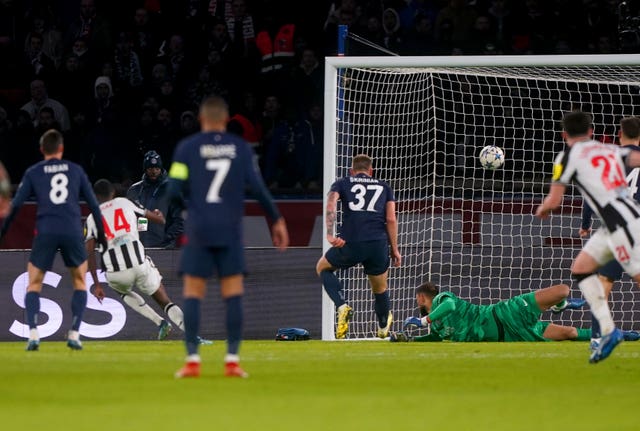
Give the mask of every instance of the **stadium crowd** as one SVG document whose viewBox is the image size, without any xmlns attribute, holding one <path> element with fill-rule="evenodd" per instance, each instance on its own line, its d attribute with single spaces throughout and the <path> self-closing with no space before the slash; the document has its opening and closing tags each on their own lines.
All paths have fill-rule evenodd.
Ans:
<svg viewBox="0 0 640 431">
<path fill-rule="evenodd" d="M 197 106 L 206 95 L 220 95 L 230 103 L 232 117 L 228 129 L 241 135 L 256 149 L 266 183 L 274 191 L 318 192 L 322 182 L 322 138 L 323 56 L 336 54 L 337 25 L 348 24 L 351 32 L 394 52 L 405 55 L 561 54 L 618 52 L 618 0 L 378 0 L 101 0 L 0 0 L 0 154 L 15 185 L 27 167 L 40 159 L 37 142 L 44 132 L 52 127 L 64 133 L 66 158 L 83 164 L 92 181 L 102 177 L 120 183 L 124 191 L 143 174 L 143 155 L 154 149 L 168 167 L 177 141 L 197 131 Z M 350 55 L 380 54 L 374 48 L 349 41 Z"/>
</svg>

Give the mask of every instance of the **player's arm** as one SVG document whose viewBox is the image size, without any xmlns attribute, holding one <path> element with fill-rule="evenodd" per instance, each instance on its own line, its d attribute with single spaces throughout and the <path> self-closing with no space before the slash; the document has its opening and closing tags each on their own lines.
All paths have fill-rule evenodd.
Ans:
<svg viewBox="0 0 640 431">
<path fill-rule="evenodd" d="M 422 318 L 416 317 L 410 317 L 405 320 L 404 325 L 405 328 L 411 326 L 424 327 L 428 327 L 433 321 L 441 319 L 445 317 L 456 310 L 456 305 L 453 299 L 445 296 L 436 307 L 434 307 L 428 315 Z"/>
<path fill-rule="evenodd" d="M 398 267 L 401 265 L 401 255 L 399 251 L 397 238 L 398 232 L 398 226 L 395 207 L 396 209 L 395 201 L 388 201 L 386 204 L 386 229 L 391 249 L 391 257 L 393 266 Z"/>
<path fill-rule="evenodd" d="M 549 192 L 543 201 L 541 205 L 537 207 L 536 213 L 536 217 L 543 219 L 547 218 L 552 210 L 557 209 L 561 205 L 564 194 L 566 190 L 566 185 L 559 183 L 552 183 L 550 186 Z"/>
<path fill-rule="evenodd" d="M 335 191 L 329 191 L 327 199 L 327 203 L 325 215 L 326 234 L 327 240 L 331 246 L 339 248 L 345 246 L 345 240 L 336 236 L 337 210 L 337 203 L 339 199 L 339 193 Z"/>
<path fill-rule="evenodd" d="M 579 237 L 586 237 L 591 232 L 592 218 L 593 211 L 587 202 L 584 199 L 583 204 L 581 222 L 581 226 L 579 232 Z"/>
<path fill-rule="evenodd" d="M 100 303 L 105 296 L 104 291 L 97 275 L 97 265 L 95 253 L 96 245 L 96 233 L 94 220 L 91 215 L 87 220 L 86 224 L 85 245 L 87 257 L 88 270 L 92 277 L 94 288 L 92 293 L 97 298 Z"/>
<path fill-rule="evenodd" d="M 289 246 L 289 238 L 288 231 L 285 220 L 281 215 L 269 191 L 263 181 L 256 163 L 254 160 L 253 153 L 247 143 L 248 157 L 244 160 L 251 165 L 246 167 L 247 176 L 246 181 L 254 195 L 273 223 L 271 227 L 271 234 L 274 246 L 283 251 Z"/>
<path fill-rule="evenodd" d="M 625 158 L 625 162 L 628 167 L 633 168 L 640 167 L 640 151 L 633 149 L 631 149 Z"/>
<path fill-rule="evenodd" d="M 96 221 L 103 220 L 99 204 L 86 174 L 83 170 L 80 175 L 81 181 L 81 192 L 88 205 L 89 208 L 96 222 L 95 224 L 97 232 L 97 242 L 106 248 L 106 239 L 103 224 Z"/>
</svg>

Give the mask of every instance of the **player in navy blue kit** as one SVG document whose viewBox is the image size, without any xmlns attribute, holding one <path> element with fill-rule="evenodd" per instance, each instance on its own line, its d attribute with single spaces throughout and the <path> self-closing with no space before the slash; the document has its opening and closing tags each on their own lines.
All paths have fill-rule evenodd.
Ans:
<svg viewBox="0 0 640 431">
<path fill-rule="evenodd" d="M 368 277 L 375 299 L 374 307 L 378 322 L 377 336 L 381 338 L 387 338 L 392 321 L 389 295 L 387 289 L 387 275 L 390 262 L 389 253 L 394 266 L 401 266 L 401 257 L 397 242 L 397 223 L 395 211 L 395 198 L 391 187 L 383 181 L 373 178 L 372 160 L 368 155 L 361 154 L 354 157 L 352 163 L 351 176 L 342 178 L 333 183 L 328 196 L 326 214 L 327 241 L 332 246 L 316 265 L 316 270 L 322 281 L 325 291 L 335 304 L 338 314 L 338 324 L 336 330 L 336 339 L 342 339 L 346 337 L 353 310 L 346 302 L 343 296 L 341 284 L 334 271 L 349 268 L 361 263 Z M 338 199 L 342 202 L 343 217 L 339 236 L 334 235 Z"/>
<path fill-rule="evenodd" d="M 637 117 L 625 117 L 620 121 L 619 140 L 621 146 L 634 149 L 640 151 L 640 119 Z M 621 279 L 623 271 L 622 267 L 618 261 L 614 259 L 602 267 L 597 271 L 604 290 L 605 297 L 608 298 L 613 286 L 614 281 Z M 628 185 L 628 192 L 636 201 L 640 202 L 640 193 L 637 182 L 640 168 L 627 169 L 626 178 Z M 591 231 L 593 209 L 585 202 L 583 206 L 582 219 L 582 223 L 579 232 L 580 237 L 587 237 Z M 591 350 L 597 348 L 601 337 L 600 326 L 597 319 L 592 314 L 591 335 Z"/>
<path fill-rule="evenodd" d="M 187 241 L 182 253 L 180 267 L 184 285 L 184 303 L 183 307 L 187 355 L 186 364 L 175 375 L 179 378 L 200 376 L 200 364 L 198 335 L 200 323 L 200 304 L 205 295 L 207 279 L 216 273 L 219 277 L 221 294 L 226 306 L 227 352 L 225 359 L 225 375 L 231 377 L 248 377 L 247 373 L 240 367 L 238 353 L 241 340 L 243 313 L 242 309 L 243 279 L 245 270 L 242 234 L 242 218 L 244 214 L 245 187 L 249 186 L 273 223 L 272 236 L 274 245 L 282 251 L 287 248 L 289 240 L 286 225 L 263 182 L 255 163 L 255 156 L 249 145 L 238 136 L 226 133 L 228 109 L 224 100 L 218 97 L 210 97 L 203 102 L 199 115 L 202 132 L 189 137 L 178 143 L 169 174 L 174 194 L 181 190 L 187 203 L 187 216 L 185 226 Z"/>
<path fill-rule="evenodd" d="M 72 325 L 67 337 L 67 344 L 71 349 L 80 350 L 82 346 L 79 336 L 79 328 L 87 300 L 87 290 L 85 282 L 85 275 L 87 268 L 87 255 L 85 249 L 80 204 L 81 196 L 87 202 L 92 214 L 99 220 L 101 216 L 100 208 L 86 174 L 80 166 L 62 158 L 64 148 L 62 135 L 57 130 L 49 130 L 40 138 L 40 147 L 44 160 L 28 168 L 25 173 L 12 203 L 11 211 L 0 231 L 0 238 L 4 236 L 22 204 L 33 195 L 37 203 L 36 232 L 27 268 L 29 280 L 25 301 L 26 312 L 30 333 L 27 350 L 38 350 L 40 341 L 37 326 L 37 321 L 40 305 L 40 294 L 45 272 L 51 269 L 55 255 L 59 249 L 65 264 L 69 268 L 74 289 L 71 305 L 72 313 Z M 101 224 L 98 228 L 98 238 L 101 243 L 105 243 L 104 231 Z"/>
</svg>

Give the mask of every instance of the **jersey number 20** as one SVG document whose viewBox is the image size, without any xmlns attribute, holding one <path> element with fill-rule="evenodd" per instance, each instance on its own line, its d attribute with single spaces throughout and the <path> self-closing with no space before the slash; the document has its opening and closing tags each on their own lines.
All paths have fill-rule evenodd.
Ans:
<svg viewBox="0 0 640 431">
<path fill-rule="evenodd" d="M 375 206 L 377 202 L 383 191 L 383 186 L 379 185 L 369 185 L 365 186 L 361 184 L 356 184 L 349 190 L 354 194 L 355 198 L 355 202 L 349 202 L 349 206 L 350 210 L 355 211 L 362 211 L 366 204 L 366 211 L 375 212 Z M 374 193 L 367 205 L 367 201 L 366 196 L 368 190 L 374 191 Z"/>
</svg>

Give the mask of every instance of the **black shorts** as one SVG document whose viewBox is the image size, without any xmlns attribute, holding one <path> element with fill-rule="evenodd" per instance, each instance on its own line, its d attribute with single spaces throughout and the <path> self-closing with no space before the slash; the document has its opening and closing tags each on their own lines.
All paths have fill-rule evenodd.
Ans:
<svg viewBox="0 0 640 431">
<path fill-rule="evenodd" d="M 624 270 L 618 261 L 614 259 L 608 262 L 603 266 L 598 269 L 597 273 L 614 281 L 621 279 Z"/>
<path fill-rule="evenodd" d="M 46 271 L 51 270 L 57 250 L 60 250 L 64 263 L 66 267 L 77 267 L 87 260 L 87 256 L 84 239 L 80 236 L 74 236 L 51 234 L 37 234 L 32 243 L 32 248 L 29 260 L 33 265 L 41 270 Z"/>
<path fill-rule="evenodd" d="M 326 252 L 325 257 L 332 266 L 339 269 L 344 269 L 352 267 L 358 264 L 362 264 L 366 275 L 379 275 L 385 273 L 389 267 L 390 262 L 388 240 L 378 240 L 376 241 L 348 242 L 341 248 L 332 247 Z"/>
<path fill-rule="evenodd" d="M 187 245 L 182 250 L 179 273 L 203 278 L 208 278 L 217 273 L 218 277 L 224 277 L 241 274 L 245 274 L 244 250 L 243 246 L 239 244 L 226 247 L 207 247 Z"/>
</svg>

